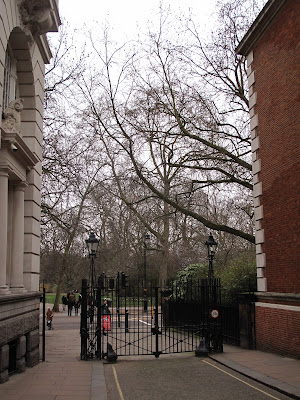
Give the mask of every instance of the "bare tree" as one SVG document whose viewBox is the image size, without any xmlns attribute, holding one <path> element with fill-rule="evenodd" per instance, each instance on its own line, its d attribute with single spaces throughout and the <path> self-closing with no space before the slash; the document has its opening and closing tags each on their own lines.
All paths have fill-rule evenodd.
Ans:
<svg viewBox="0 0 300 400">
<path fill-rule="evenodd" d="M 122 47 L 109 54 L 106 40 L 103 53 L 94 45 L 103 70 L 99 66 L 98 79 L 93 79 L 94 89 L 88 92 L 83 84 L 81 88 L 90 104 L 90 118 L 94 118 L 94 126 L 99 125 L 102 130 L 101 135 L 116 143 L 119 148 L 119 155 L 130 160 L 135 174 L 156 198 L 160 198 L 165 205 L 197 220 L 209 229 L 230 233 L 254 243 L 251 221 L 252 212 L 244 213 L 244 218 L 249 219 L 248 223 L 241 223 L 241 218 L 243 205 L 238 206 L 239 199 L 249 200 L 252 187 L 251 156 L 247 109 L 247 92 L 245 88 L 245 71 L 244 60 L 227 56 L 226 63 L 221 62 L 225 52 L 233 51 L 234 45 L 230 40 L 237 40 L 232 34 L 228 39 L 230 44 L 223 43 L 223 53 L 217 48 L 208 47 L 204 48 L 195 31 L 188 30 L 194 39 L 193 46 L 174 44 L 163 38 L 163 25 L 157 34 L 150 33 L 138 53 L 135 47 L 135 57 L 128 57 L 120 67 L 120 75 L 116 75 L 115 64 L 120 63 Z M 232 204 L 234 199 L 236 203 L 232 210 L 232 217 L 225 223 L 218 219 L 221 213 L 210 212 L 217 204 L 221 207 L 227 203 Z M 160 171 L 168 169 L 176 170 L 177 181 L 172 190 L 162 183 Z M 201 192 L 208 201 L 201 207 L 190 200 L 196 192 Z M 153 155 L 158 147 L 167 149 L 166 156 L 157 163 Z M 228 23 L 234 30 L 234 22 L 229 19 Z M 246 208 L 251 208 L 251 199 Z M 169 143 L 177 143 L 173 147 Z M 207 89 L 209 81 L 211 88 Z M 215 198 L 219 199 L 213 204 Z"/>
<path fill-rule="evenodd" d="M 219 231 L 219 240 L 230 249 L 234 243 L 254 243 L 252 220 L 252 179 L 245 60 L 236 55 L 234 49 L 250 22 L 249 3 L 255 15 L 254 1 L 223 1 L 218 11 L 220 19 L 219 25 L 210 41 L 203 41 L 196 25 L 191 19 L 178 19 L 176 34 L 167 29 L 169 17 L 162 14 L 158 32 L 149 31 L 140 42 L 112 46 L 106 30 L 103 36 L 91 35 L 94 52 L 89 61 L 80 50 L 76 59 L 65 62 L 71 43 L 62 38 L 53 64 L 47 76 L 47 109 L 44 159 L 43 224 L 58 227 L 64 234 L 64 256 L 59 283 L 61 289 L 73 245 L 87 229 L 96 225 L 101 241 L 100 247 L 102 267 L 107 273 L 114 273 L 124 259 L 129 269 L 139 263 L 142 235 L 146 228 L 155 238 L 155 255 L 160 254 L 160 276 L 165 279 L 169 274 L 178 249 L 188 249 L 191 254 L 200 239 L 211 230 Z M 56 301 L 58 307 L 59 292 Z"/>
</svg>

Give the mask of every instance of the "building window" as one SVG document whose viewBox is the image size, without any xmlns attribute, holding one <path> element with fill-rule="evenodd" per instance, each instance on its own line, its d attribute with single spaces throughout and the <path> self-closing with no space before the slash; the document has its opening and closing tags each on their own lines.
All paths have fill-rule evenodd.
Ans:
<svg viewBox="0 0 300 400">
<path fill-rule="evenodd" d="M 8 46 L 6 51 L 4 71 L 3 90 L 3 106 L 2 111 L 4 112 L 10 102 L 14 100 L 18 97 L 17 73 L 16 66 L 17 60 L 13 58 L 11 48 Z"/>
</svg>

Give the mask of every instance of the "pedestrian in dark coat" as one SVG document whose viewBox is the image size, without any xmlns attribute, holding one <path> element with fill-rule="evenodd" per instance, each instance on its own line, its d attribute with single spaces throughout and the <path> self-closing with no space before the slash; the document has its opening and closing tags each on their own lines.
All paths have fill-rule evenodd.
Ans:
<svg viewBox="0 0 300 400">
<path fill-rule="evenodd" d="M 73 292 L 69 295 L 68 302 L 68 316 L 72 316 L 72 311 L 75 301 L 75 296 Z"/>
<path fill-rule="evenodd" d="M 63 311 L 65 311 L 65 306 L 68 304 L 68 300 L 66 296 L 64 294 L 62 297 Z"/>
</svg>

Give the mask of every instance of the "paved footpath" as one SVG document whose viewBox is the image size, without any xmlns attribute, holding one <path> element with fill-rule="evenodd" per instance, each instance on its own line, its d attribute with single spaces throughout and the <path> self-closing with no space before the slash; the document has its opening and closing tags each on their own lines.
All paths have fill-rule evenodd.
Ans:
<svg viewBox="0 0 300 400">
<path fill-rule="evenodd" d="M 24 373 L 11 376 L 8 382 L 0 385 L 0 399 L 13 400 L 107 400 L 107 388 L 113 383 L 108 380 L 107 385 L 105 379 L 113 379 L 105 371 L 109 366 L 105 363 L 97 360 L 87 361 L 80 361 L 80 339 L 78 327 L 79 317 L 67 317 L 66 312 L 55 313 L 54 323 L 65 324 L 65 329 L 55 329 L 51 331 L 46 331 L 46 361 L 32 368 L 27 368 Z M 300 361 L 263 352 L 246 350 L 224 345 L 224 353 L 210 356 L 217 362 L 273 388 L 295 399 L 300 399 Z M 170 377 L 171 381 L 167 382 L 167 377 L 162 375 L 161 378 L 166 386 L 171 385 L 174 380 L 175 376 Z M 180 362 L 176 362 L 178 369 L 176 373 L 181 380 L 183 370 Z M 138 363 L 140 358 L 130 358 Z M 168 357 L 173 358 L 178 356 L 162 356 L 159 358 Z M 69 322 L 74 321 L 74 326 Z M 186 398 L 183 393 L 182 399 Z M 195 381 L 190 383 L 194 385 Z"/>
<path fill-rule="evenodd" d="M 233 346 L 224 345 L 224 353 L 211 355 L 211 358 L 228 367 L 240 373 L 266 385 L 279 391 L 280 392 L 290 396 L 295 399 L 300 399 L 300 360 L 298 360 L 269 353 L 258 351 L 248 350 Z"/>
<path fill-rule="evenodd" d="M 88 361 L 80 361 L 80 353 L 79 316 L 68 317 L 66 312 L 55 313 L 53 324 L 54 329 L 50 331 L 46 330 L 46 348 L 45 361 L 32 368 L 27 368 L 24 373 L 12 375 L 8 381 L 0 386 L 0 399 L 11 400 L 107 400 L 103 367 L 103 363 L 96 360 Z M 55 329 L 55 323 L 61 325 L 64 323 L 72 329 Z M 75 330 L 72 326 L 76 326 Z"/>
</svg>

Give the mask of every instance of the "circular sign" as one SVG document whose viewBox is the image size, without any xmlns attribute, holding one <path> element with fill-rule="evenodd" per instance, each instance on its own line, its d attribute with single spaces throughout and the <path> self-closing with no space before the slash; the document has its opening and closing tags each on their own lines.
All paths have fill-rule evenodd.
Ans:
<svg viewBox="0 0 300 400">
<path fill-rule="evenodd" d="M 218 318 L 219 314 L 219 311 L 217 309 L 213 309 L 210 314 L 211 314 L 211 317 L 215 319 Z"/>
</svg>

